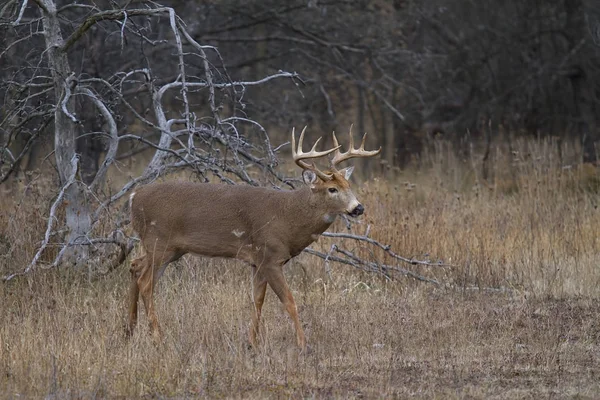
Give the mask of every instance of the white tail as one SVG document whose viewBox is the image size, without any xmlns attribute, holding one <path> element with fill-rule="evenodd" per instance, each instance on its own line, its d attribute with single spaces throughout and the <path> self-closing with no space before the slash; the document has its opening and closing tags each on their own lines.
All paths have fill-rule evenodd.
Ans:
<svg viewBox="0 0 600 400">
<path fill-rule="evenodd" d="M 349 187 L 348 180 L 352 172 L 352 167 L 341 170 L 335 168 L 338 163 L 354 157 L 369 157 L 377 155 L 382 150 L 364 151 L 364 137 L 360 149 L 353 149 L 351 132 L 351 149 L 342 154 L 334 134 L 334 148 L 320 153 L 315 150 L 318 140 L 308 154 L 302 151 L 305 128 L 300 135 L 298 148 L 295 147 L 295 135 L 292 131 L 293 159 L 304 171 L 303 176 L 307 186 L 299 190 L 285 191 L 240 185 L 204 184 L 173 182 L 148 185 L 136 191 L 130 198 L 133 227 L 139 235 L 146 254 L 131 263 L 132 282 L 131 280 L 128 333 L 132 333 L 137 322 L 138 296 L 142 297 L 152 332 L 160 334 L 158 321 L 153 303 L 153 288 L 169 263 L 188 253 L 213 257 L 235 258 L 248 262 L 252 268 L 254 308 L 249 338 L 252 345 L 256 345 L 261 311 L 268 283 L 283 303 L 295 326 L 298 346 L 305 348 L 305 336 L 298 317 L 295 301 L 284 277 L 282 268 L 285 263 L 317 239 L 333 222 L 337 215 L 344 213 L 354 216 L 361 215 L 365 210 Z M 304 160 L 322 157 L 335 152 L 330 169 L 324 172 Z"/>
</svg>

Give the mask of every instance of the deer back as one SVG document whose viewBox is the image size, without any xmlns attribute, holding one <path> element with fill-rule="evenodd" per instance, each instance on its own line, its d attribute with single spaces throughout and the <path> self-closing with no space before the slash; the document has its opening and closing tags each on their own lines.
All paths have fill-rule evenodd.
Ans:
<svg viewBox="0 0 600 400">
<path fill-rule="evenodd" d="M 292 191 L 280 191 L 271 189 L 239 185 L 209 184 L 198 184 L 183 182 L 169 182 L 145 186 L 131 195 L 131 210 L 133 227 L 138 233 L 146 249 L 167 250 L 216 257 L 236 258 L 255 263 L 257 254 L 275 250 L 287 258 L 294 256 L 315 240 L 332 222 L 332 218 L 324 218 L 327 213 L 316 200 L 310 187 Z"/>
</svg>

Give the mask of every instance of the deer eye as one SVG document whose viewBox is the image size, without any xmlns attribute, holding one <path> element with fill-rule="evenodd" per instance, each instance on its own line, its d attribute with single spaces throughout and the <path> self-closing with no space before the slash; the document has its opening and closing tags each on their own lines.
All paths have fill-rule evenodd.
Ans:
<svg viewBox="0 0 600 400">
<path fill-rule="evenodd" d="M 333 194 L 338 192 L 338 189 L 332 187 L 328 189 L 329 193 L 332 193 Z"/>
</svg>

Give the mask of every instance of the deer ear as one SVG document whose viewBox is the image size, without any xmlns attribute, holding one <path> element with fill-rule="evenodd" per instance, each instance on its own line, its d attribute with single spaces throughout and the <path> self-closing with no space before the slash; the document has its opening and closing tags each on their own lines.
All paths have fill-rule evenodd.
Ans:
<svg viewBox="0 0 600 400">
<path fill-rule="evenodd" d="M 315 172 L 308 170 L 304 170 L 303 174 L 302 174 L 304 182 L 311 187 L 313 187 L 317 180 L 317 176 Z"/>
<path fill-rule="evenodd" d="M 349 180 L 354 170 L 354 166 L 350 166 L 339 171 L 342 175 L 343 174 L 346 180 Z"/>
</svg>

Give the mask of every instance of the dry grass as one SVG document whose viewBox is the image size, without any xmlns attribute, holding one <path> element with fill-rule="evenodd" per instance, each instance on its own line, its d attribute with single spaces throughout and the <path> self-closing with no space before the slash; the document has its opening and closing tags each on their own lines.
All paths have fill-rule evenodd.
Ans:
<svg viewBox="0 0 600 400">
<path fill-rule="evenodd" d="M 259 349 L 247 350 L 246 342 L 251 300 L 248 268 L 238 262 L 187 257 L 170 268 L 160 282 L 156 300 L 165 336 L 164 343 L 154 344 L 143 324 L 131 341 L 126 341 L 123 332 L 128 275 L 127 267 L 90 282 L 86 273 L 69 270 L 43 271 L 0 286 L 0 394 L 4 397 L 150 397 L 311 397 L 530 398 L 596 398 L 600 396 L 600 272 L 598 268 L 600 213 L 597 209 L 598 172 L 590 165 L 563 169 L 565 157 L 576 157 L 576 149 L 562 149 L 562 161 L 551 143 L 519 143 L 519 157 L 497 150 L 493 155 L 487 184 L 480 176 L 481 156 L 470 155 L 460 161 L 442 145 L 423 159 L 421 167 L 367 183 L 359 191 L 368 213 L 357 231 L 372 223 L 372 235 L 406 256 L 440 258 L 458 267 L 414 269 L 447 284 L 444 288 L 401 279 L 393 282 L 343 266 L 334 266 L 329 282 L 320 260 L 304 255 L 285 267 L 311 347 L 310 354 L 297 354 L 292 326 L 272 292 L 268 293 L 264 311 L 263 341 Z M 46 190 L 30 193 L 27 199 L 3 202 L 0 212 L 0 273 L 18 270 L 29 261 L 42 232 L 45 208 L 32 206 L 52 195 Z M 346 242 L 367 258 L 372 249 Z M 323 237 L 318 245 L 327 250 L 331 242 Z"/>
</svg>

